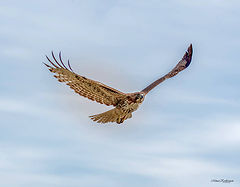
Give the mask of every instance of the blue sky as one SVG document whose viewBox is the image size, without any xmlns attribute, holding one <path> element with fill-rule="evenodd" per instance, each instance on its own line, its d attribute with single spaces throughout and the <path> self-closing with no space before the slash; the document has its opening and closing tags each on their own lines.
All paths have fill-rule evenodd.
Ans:
<svg viewBox="0 0 240 187">
<path fill-rule="evenodd" d="M 214 179 L 224 179 L 235 180 L 228 186 L 240 186 L 240 164 L 240 123 L 239 54 L 240 32 L 239 15 L 240 2 L 235 0 L 207 0 L 197 1 L 180 0 L 160 1 L 154 0 L 112 1 L 108 0 L 70 1 L 23 1 L 0 1 L 0 53 L 1 57 L 0 84 L 0 185 L 6 187 L 32 186 L 41 187 L 69 187 L 82 186 L 86 187 L 157 186 L 181 187 L 192 186 L 218 186 L 222 184 L 210 182 Z M 41 62 L 47 62 L 43 55 L 61 51 L 65 61 L 69 58 L 73 68 L 79 74 L 104 83 L 125 92 L 133 92 L 141 90 L 150 83 L 170 70 L 179 61 L 190 43 L 193 43 L 194 53 L 192 63 L 188 68 L 175 77 L 165 82 L 148 94 L 139 110 L 133 114 L 133 118 L 120 125 L 112 124 L 100 125 L 91 121 L 87 116 L 102 112 L 111 108 L 90 101 L 77 95 L 65 85 L 58 82 Z"/>
</svg>

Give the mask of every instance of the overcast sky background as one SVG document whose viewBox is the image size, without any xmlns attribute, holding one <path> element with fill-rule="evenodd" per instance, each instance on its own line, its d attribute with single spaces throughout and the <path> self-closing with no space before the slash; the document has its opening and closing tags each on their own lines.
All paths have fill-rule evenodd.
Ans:
<svg viewBox="0 0 240 187">
<path fill-rule="evenodd" d="M 239 73 L 240 65 L 239 58 L 240 32 L 239 13 L 240 2 L 236 0 L 203 0 L 199 1 L 177 0 L 162 1 L 152 0 L 113 1 L 107 0 L 70 1 L 64 0 L 34 1 L 0 0 L 0 54 L 1 58 L 0 85 L 0 186 L 7 187 L 31 186 L 40 187 L 95 187 L 150 186 L 154 187 L 219 186 L 225 185 L 211 182 L 212 179 L 224 179 L 235 180 L 229 186 L 240 186 L 240 102 Z M 147 95 L 143 104 L 133 115 L 132 119 L 126 121 L 121 125 L 114 124 L 100 125 L 91 121 L 87 116 L 108 110 L 111 108 L 88 100 L 77 95 L 65 85 L 58 82 L 41 62 L 46 62 L 45 55 L 50 55 L 52 50 L 57 53 L 61 50 L 65 61 L 69 58 L 73 69 L 79 74 L 104 83 L 125 92 L 137 92 L 173 68 L 182 57 L 191 42 L 194 49 L 192 64 L 185 70 L 172 79 L 166 81 Z"/>
</svg>

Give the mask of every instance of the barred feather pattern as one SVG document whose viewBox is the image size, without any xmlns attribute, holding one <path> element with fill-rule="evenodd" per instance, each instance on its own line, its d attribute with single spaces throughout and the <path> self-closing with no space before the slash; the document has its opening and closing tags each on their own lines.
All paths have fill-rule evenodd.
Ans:
<svg viewBox="0 0 240 187">
<path fill-rule="evenodd" d="M 132 113 L 126 113 L 120 109 L 116 108 L 112 109 L 103 113 L 95 115 L 89 116 L 92 120 L 97 122 L 98 123 L 102 123 L 115 122 L 119 124 L 124 122 L 123 121 L 127 119 L 132 117 Z"/>
<path fill-rule="evenodd" d="M 49 69 L 51 72 L 55 73 L 54 77 L 58 79 L 59 82 L 64 82 L 72 89 L 77 93 L 80 95 L 85 97 L 89 99 L 108 106 L 111 105 L 116 106 L 119 101 L 119 100 L 123 99 L 127 97 L 127 95 L 119 91 L 112 88 L 101 83 L 87 78 L 79 75 L 73 72 L 71 67 L 69 63 L 68 62 L 69 68 L 66 67 L 62 62 L 61 57 L 61 53 L 59 54 L 60 62 L 60 64 L 57 60 L 52 52 L 52 56 L 56 63 L 54 63 L 47 57 L 49 61 L 53 66 L 53 67 L 49 65 L 44 63 Z"/>
</svg>

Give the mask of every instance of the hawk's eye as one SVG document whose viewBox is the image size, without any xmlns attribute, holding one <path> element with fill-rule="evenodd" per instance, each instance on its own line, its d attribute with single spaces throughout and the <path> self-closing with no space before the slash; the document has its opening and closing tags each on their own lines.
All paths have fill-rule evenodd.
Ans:
<svg viewBox="0 0 240 187">
<path fill-rule="evenodd" d="M 138 94 L 137 96 L 136 94 L 136 99 L 142 99 L 144 97 L 140 94 Z"/>
</svg>

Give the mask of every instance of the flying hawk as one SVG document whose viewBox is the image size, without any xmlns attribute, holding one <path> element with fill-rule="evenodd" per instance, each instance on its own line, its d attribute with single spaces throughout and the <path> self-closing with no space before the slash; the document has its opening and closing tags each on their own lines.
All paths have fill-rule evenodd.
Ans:
<svg viewBox="0 0 240 187">
<path fill-rule="evenodd" d="M 171 71 L 148 86 L 139 92 L 131 93 L 124 93 L 117 90 L 101 83 L 87 78 L 74 73 L 68 61 L 68 68 L 63 62 L 61 56 L 61 51 L 59 54 L 59 61 L 57 61 L 52 51 L 52 57 L 55 62 L 52 61 L 46 56 L 47 59 L 53 66 L 43 63 L 48 67 L 51 72 L 55 73 L 54 77 L 56 77 L 59 82 L 64 82 L 77 93 L 80 95 L 97 102 L 108 106 L 112 104 L 115 108 L 100 114 L 89 116 L 92 120 L 101 123 L 115 122 L 119 124 L 124 122 L 124 120 L 132 117 L 132 113 L 137 110 L 140 105 L 144 100 L 147 93 L 163 81 L 176 75 L 181 71 L 188 67 L 191 61 L 193 51 L 192 50 L 192 44 L 191 44 L 181 60 L 179 62 Z"/>
</svg>

